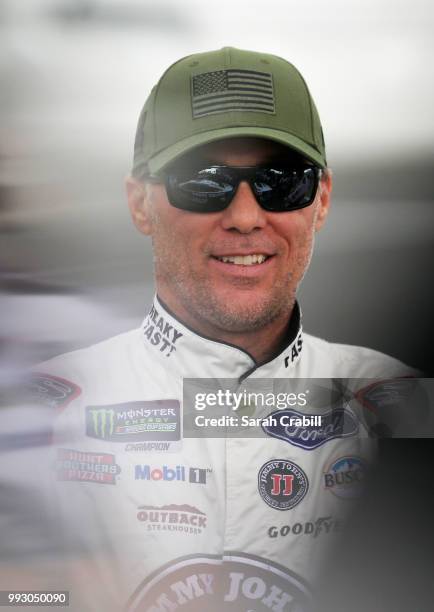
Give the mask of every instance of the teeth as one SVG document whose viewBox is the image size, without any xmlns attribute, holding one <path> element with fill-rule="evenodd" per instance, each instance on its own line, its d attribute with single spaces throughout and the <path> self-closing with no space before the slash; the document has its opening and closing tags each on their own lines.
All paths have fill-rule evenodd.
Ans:
<svg viewBox="0 0 434 612">
<path fill-rule="evenodd" d="M 237 265 L 247 265 L 260 264 L 264 262 L 267 258 L 267 256 L 262 254 L 251 254 L 253 255 L 241 256 L 232 256 L 218 257 L 219 260 L 226 263 L 231 263 Z"/>
</svg>

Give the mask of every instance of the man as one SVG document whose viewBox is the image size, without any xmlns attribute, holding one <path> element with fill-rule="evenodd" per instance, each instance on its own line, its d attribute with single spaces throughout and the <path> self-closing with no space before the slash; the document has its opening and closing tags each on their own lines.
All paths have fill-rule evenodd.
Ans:
<svg viewBox="0 0 434 612">
<path fill-rule="evenodd" d="M 228 48 L 186 57 L 168 68 L 152 91 L 141 113 L 137 133 L 132 176 L 127 179 L 128 201 L 135 226 L 153 241 L 157 296 L 141 328 L 48 362 L 35 373 L 34 386 L 40 398 L 61 410 L 56 426 L 58 495 L 69 529 L 65 531 L 67 550 L 78 550 L 91 565 L 92 580 L 80 581 L 81 590 L 90 589 L 89 603 L 81 602 L 81 609 L 95 609 L 95 598 L 106 598 L 98 607 L 118 609 L 129 596 L 129 611 L 216 610 L 249 610 L 300 611 L 306 609 L 314 567 L 329 536 L 340 529 L 344 505 L 358 494 L 371 451 L 365 409 L 374 410 L 386 383 L 372 382 L 371 378 L 387 379 L 387 385 L 400 385 L 408 370 L 398 361 L 369 349 L 332 344 L 302 333 L 296 293 L 311 258 L 315 234 L 327 220 L 332 186 L 319 117 L 303 78 L 289 62 L 271 55 Z M 210 398 L 210 387 L 216 397 L 235 398 L 237 390 L 258 389 L 276 398 L 285 391 L 286 405 L 273 404 L 265 413 L 285 414 L 288 424 L 261 421 L 251 438 L 242 428 L 202 434 L 189 400 L 199 388 L 203 397 Z M 251 416 L 265 414 L 250 400 L 236 406 Z M 320 417 L 324 421 L 307 426 L 302 416 Z M 334 383 L 309 384 L 316 377 Z"/>
</svg>

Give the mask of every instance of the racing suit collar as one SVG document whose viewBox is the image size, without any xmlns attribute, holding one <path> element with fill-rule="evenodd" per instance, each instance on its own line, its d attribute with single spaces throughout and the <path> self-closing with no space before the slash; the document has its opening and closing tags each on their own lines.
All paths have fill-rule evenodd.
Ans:
<svg viewBox="0 0 434 612">
<path fill-rule="evenodd" d="M 183 377 L 221 377 L 245 379 L 250 376 L 263 378 L 270 377 L 287 377 L 291 368 L 297 363 L 301 356 L 302 340 L 301 313 L 297 301 L 289 322 L 283 347 L 278 355 L 263 363 L 258 364 L 251 354 L 237 346 L 203 336 L 187 326 L 175 316 L 156 294 L 153 303 L 141 326 L 141 337 L 146 347 L 154 350 L 155 358 L 166 364 L 171 371 L 175 370 Z"/>
</svg>

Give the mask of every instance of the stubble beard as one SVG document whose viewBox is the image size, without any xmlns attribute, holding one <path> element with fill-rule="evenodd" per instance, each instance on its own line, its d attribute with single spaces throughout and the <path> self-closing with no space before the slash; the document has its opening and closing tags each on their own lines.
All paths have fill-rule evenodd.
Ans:
<svg viewBox="0 0 434 612">
<path fill-rule="evenodd" d="M 208 283 L 204 283 L 195 285 L 195 295 L 191 297 L 188 293 L 182 297 L 189 301 L 190 310 L 195 312 L 196 316 L 219 330 L 235 333 L 249 333 L 262 329 L 281 317 L 289 316 L 293 303 L 288 293 L 279 294 L 274 290 L 273 295 L 269 295 L 265 298 L 253 300 L 243 300 L 237 303 L 236 298 L 231 301 L 225 299 L 216 294 Z"/>
<path fill-rule="evenodd" d="M 280 318 L 288 320 L 295 302 L 297 288 L 309 265 L 313 249 L 314 237 L 313 231 L 307 243 L 301 245 L 295 265 L 295 275 L 291 272 L 277 280 L 271 288 L 269 293 L 253 300 L 244 299 L 239 303 L 232 297 L 230 287 L 223 293 L 216 293 L 208 276 L 194 271 L 188 264 L 185 255 L 186 246 L 179 245 L 176 233 L 172 228 L 162 234 L 157 230 L 152 236 L 154 259 L 154 272 L 158 290 L 163 288 L 167 304 L 181 320 L 199 330 L 208 335 L 230 333 L 250 333 L 261 330 Z M 240 290 L 250 293 L 251 284 L 249 279 L 239 280 L 234 287 L 234 294 Z M 155 214 L 154 225 L 157 229 L 163 227 L 164 223 Z"/>
<path fill-rule="evenodd" d="M 164 288 L 164 294 L 171 296 L 168 305 L 181 320 L 186 318 L 181 313 L 188 313 L 189 319 L 197 322 L 197 326 L 203 330 L 209 329 L 209 334 L 221 332 L 232 333 L 250 333 L 266 327 L 280 317 L 289 318 L 295 299 L 295 291 L 291 286 L 290 275 L 274 284 L 270 293 L 264 297 L 258 296 L 255 300 L 243 299 L 237 302 L 236 297 L 231 297 L 231 288 L 222 294 L 215 291 L 208 276 L 199 274 L 193 271 L 184 263 L 180 265 L 173 253 L 166 253 L 154 243 L 154 264 L 157 287 Z M 253 296 L 254 288 L 250 291 L 251 282 L 234 284 L 233 296 L 242 291 Z"/>
</svg>

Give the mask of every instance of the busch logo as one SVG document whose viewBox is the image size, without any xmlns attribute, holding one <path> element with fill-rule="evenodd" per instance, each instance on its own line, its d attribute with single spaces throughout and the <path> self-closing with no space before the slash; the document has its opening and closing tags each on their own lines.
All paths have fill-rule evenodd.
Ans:
<svg viewBox="0 0 434 612">
<path fill-rule="evenodd" d="M 367 470 L 367 464 L 360 457 L 344 456 L 333 461 L 326 469 L 324 475 L 324 487 L 339 497 L 345 499 L 353 499 L 358 497 L 362 494 Z"/>
</svg>

